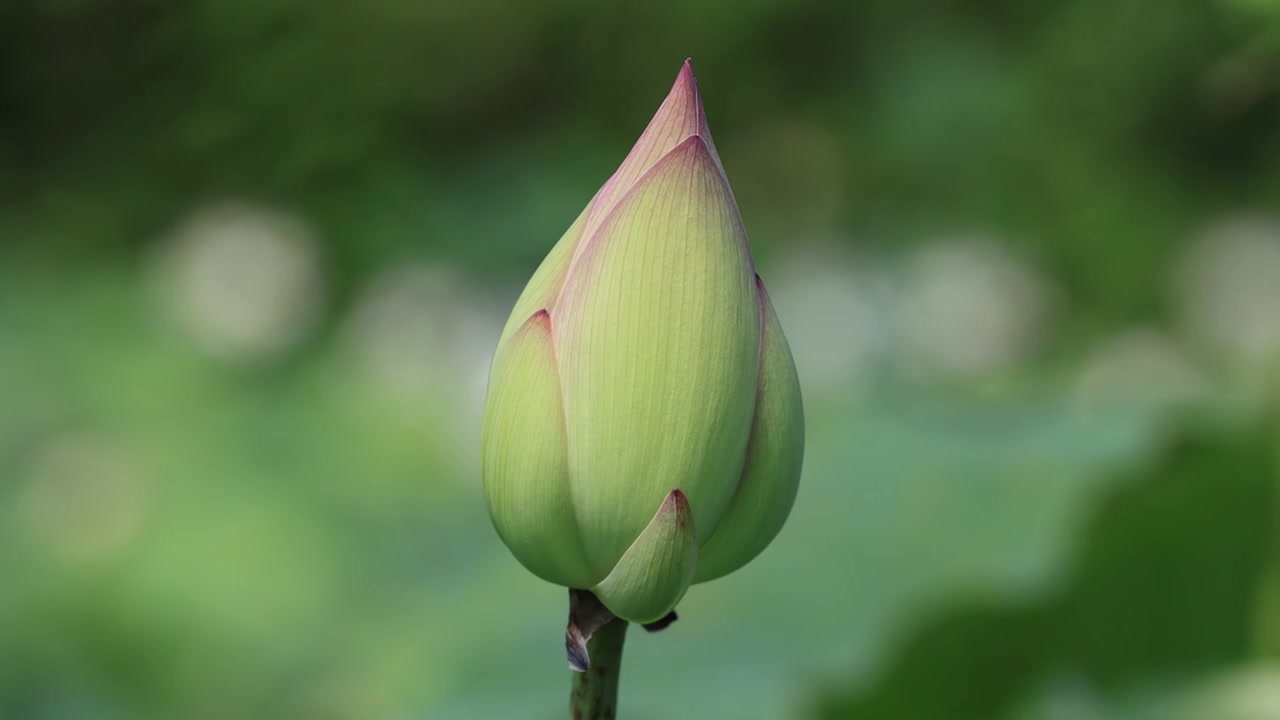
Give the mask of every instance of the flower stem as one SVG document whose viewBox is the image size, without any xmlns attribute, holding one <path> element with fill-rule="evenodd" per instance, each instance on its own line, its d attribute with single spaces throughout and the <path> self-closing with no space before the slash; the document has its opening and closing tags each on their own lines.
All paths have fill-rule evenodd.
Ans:
<svg viewBox="0 0 1280 720">
<path fill-rule="evenodd" d="M 616 719 L 617 694 L 625 635 L 628 623 L 620 618 L 614 618 L 600 626 L 592 635 L 588 644 L 590 666 L 585 672 L 574 672 L 570 702 L 571 720 L 612 720 Z"/>
</svg>

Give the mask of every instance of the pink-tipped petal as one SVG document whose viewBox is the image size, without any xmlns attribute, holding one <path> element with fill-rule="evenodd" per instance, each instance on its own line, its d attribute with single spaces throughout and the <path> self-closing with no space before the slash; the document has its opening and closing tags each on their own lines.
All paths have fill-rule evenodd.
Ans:
<svg viewBox="0 0 1280 720">
<path fill-rule="evenodd" d="M 580 214 L 539 266 L 518 299 L 499 339 L 499 349 L 535 312 L 552 306 L 561 291 L 576 248 L 583 241 L 583 231 L 592 206 L 588 205 Z"/>
<path fill-rule="evenodd" d="M 700 528 L 710 531 L 729 500 L 743 461 L 755 394 L 760 329 L 758 300 L 747 242 L 731 195 L 702 138 L 694 135 L 682 143 L 645 174 L 586 245 L 585 253 L 570 271 L 563 293 L 551 313 L 559 322 L 554 340 L 564 383 L 572 493 L 588 551 L 596 571 L 609 569 L 644 525 L 634 508 L 656 506 L 673 485 L 687 492 Z"/>
<path fill-rule="evenodd" d="M 582 588 L 596 582 L 604 573 L 595 573 L 589 564 L 573 512 L 568 475 L 566 437 L 560 385 L 552 342 L 551 317 L 542 309 L 521 323 L 494 355 L 482 434 L 482 470 L 484 493 L 491 517 L 503 541 L 531 572 L 553 583 Z"/>
<path fill-rule="evenodd" d="M 584 236 L 590 237 L 633 185 L 662 158 L 690 137 L 697 136 L 703 139 L 717 167 L 723 172 L 718 155 L 712 142 L 703 107 L 690 61 L 685 60 L 666 98 L 621 165 L 599 191 L 593 201 L 591 211 L 584 228 Z"/>
<path fill-rule="evenodd" d="M 610 572 L 593 590 L 602 603 L 619 618 L 638 623 L 650 623 L 661 619 L 670 612 L 683 597 L 695 575 L 697 560 L 697 536 L 694 517 L 686 495 L 678 488 L 668 493 L 654 515 Z"/>
</svg>

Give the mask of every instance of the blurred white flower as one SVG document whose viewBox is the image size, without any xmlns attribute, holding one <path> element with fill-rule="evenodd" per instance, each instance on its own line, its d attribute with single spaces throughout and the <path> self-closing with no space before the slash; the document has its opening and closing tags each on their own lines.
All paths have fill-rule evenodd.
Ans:
<svg viewBox="0 0 1280 720">
<path fill-rule="evenodd" d="M 1280 224 L 1275 219 L 1252 216 L 1237 216 L 1225 219 L 1207 229 L 1184 253 L 1177 272 L 1176 298 L 1183 324 L 1192 336 L 1233 365 L 1257 368 L 1280 360 Z"/>
<path fill-rule="evenodd" d="M 250 362 L 269 358 L 291 347 L 312 328 L 319 313 L 323 292 L 323 278 L 312 234 L 299 219 L 276 211 L 239 203 L 227 203 L 198 209 L 176 228 L 161 249 L 153 272 L 162 301 L 179 324 L 205 351 L 227 361 Z"/>
<path fill-rule="evenodd" d="M 128 543 L 139 531 L 146 512 L 149 488 L 138 459 L 120 443 L 111 438 L 89 434 L 69 434 L 56 437 L 37 449 L 19 484 L 18 509 L 21 522 L 34 543 L 65 562 L 79 563 L 103 559 Z"/>
<path fill-rule="evenodd" d="M 901 298 L 897 304 L 900 329 L 908 366 L 932 375 L 969 376 L 1010 368 L 1025 360 L 1045 331 L 1052 292 L 1047 279 L 1008 253 L 994 239 L 964 238 L 944 241 L 920 249 L 907 259 Z"/>
<path fill-rule="evenodd" d="M 1075 674 L 1059 672 L 1050 677 L 1041 689 L 1021 708 L 1012 715 L 1020 720 L 1109 720 L 1115 717 L 1092 684 L 1087 679 Z"/>
<path fill-rule="evenodd" d="M 881 269 L 865 258 L 856 258 L 831 249 L 792 252 L 775 267 L 761 269 L 761 273 L 793 352 L 802 385 L 812 392 L 852 384 L 868 371 L 886 347 L 887 282 Z"/>
<path fill-rule="evenodd" d="M 377 275 L 360 297 L 343 325 L 342 342 L 367 377 L 393 394 L 408 398 L 415 403 L 446 404 L 449 429 L 458 436 L 450 443 L 469 459 L 479 453 L 479 434 L 490 357 L 506 317 L 491 295 L 471 285 L 464 275 L 451 267 L 420 264 L 394 268 Z"/>
<path fill-rule="evenodd" d="M 344 325 L 343 338 L 348 348 L 372 378 L 398 391 L 436 394 L 457 392 L 460 377 L 464 386 L 480 385 L 482 402 L 488 359 L 502 327 L 501 313 L 493 311 L 496 304 L 470 285 L 462 274 L 452 267 L 421 264 L 397 267 L 378 274 L 359 298 Z"/>
<path fill-rule="evenodd" d="M 1189 697 L 1180 702 L 1181 711 L 1175 714 L 1176 720 L 1273 720 L 1280 717 L 1280 666 L 1272 664 L 1262 664 L 1243 668 L 1217 677 L 1192 690 Z"/>
<path fill-rule="evenodd" d="M 1084 362 L 1072 384 L 1079 407 L 1086 412 L 1099 411 L 1117 407 L 1169 410 L 1189 402 L 1205 399 L 1211 388 L 1204 373 L 1172 338 L 1160 330 L 1145 327 L 1131 329 L 1111 338 L 1095 349 Z"/>
</svg>

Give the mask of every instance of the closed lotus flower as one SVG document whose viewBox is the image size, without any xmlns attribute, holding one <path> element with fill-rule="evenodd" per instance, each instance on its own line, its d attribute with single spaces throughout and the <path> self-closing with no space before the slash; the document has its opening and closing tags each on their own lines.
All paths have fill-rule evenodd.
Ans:
<svg viewBox="0 0 1280 720">
<path fill-rule="evenodd" d="M 483 480 L 489 511 L 501 538 L 523 566 L 552 583 L 593 592 L 613 615 L 635 622 L 652 622 L 672 611 L 690 585 L 732 573 L 763 550 L 783 526 L 796 494 L 803 451 L 803 418 L 799 386 L 791 354 L 752 257 L 741 218 L 708 129 L 691 68 L 686 61 L 670 93 L 622 165 L 601 188 L 533 275 L 502 333 L 492 365 L 483 432 Z"/>
</svg>

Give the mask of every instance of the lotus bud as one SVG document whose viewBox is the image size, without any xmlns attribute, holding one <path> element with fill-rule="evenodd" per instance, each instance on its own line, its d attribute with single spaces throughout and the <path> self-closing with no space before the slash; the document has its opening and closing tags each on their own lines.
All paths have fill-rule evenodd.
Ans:
<svg viewBox="0 0 1280 720">
<path fill-rule="evenodd" d="M 620 167 L 598 192 L 534 273 L 500 337 L 491 370 L 483 431 L 483 483 L 489 513 L 502 540 L 526 569 L 552 583 L 593 592 L 613 615 L 642 624 L 659 620 L 675 607 L 691 584 L 730 574 L 760 553 L 782 528 L 795 498 L 803 454 L 803 416 L 799 384 L 791 353 L 753 260 L 741 218 L 710 134 L 690 64 L 686 62 L 667 98 Z"/>
</svg>

